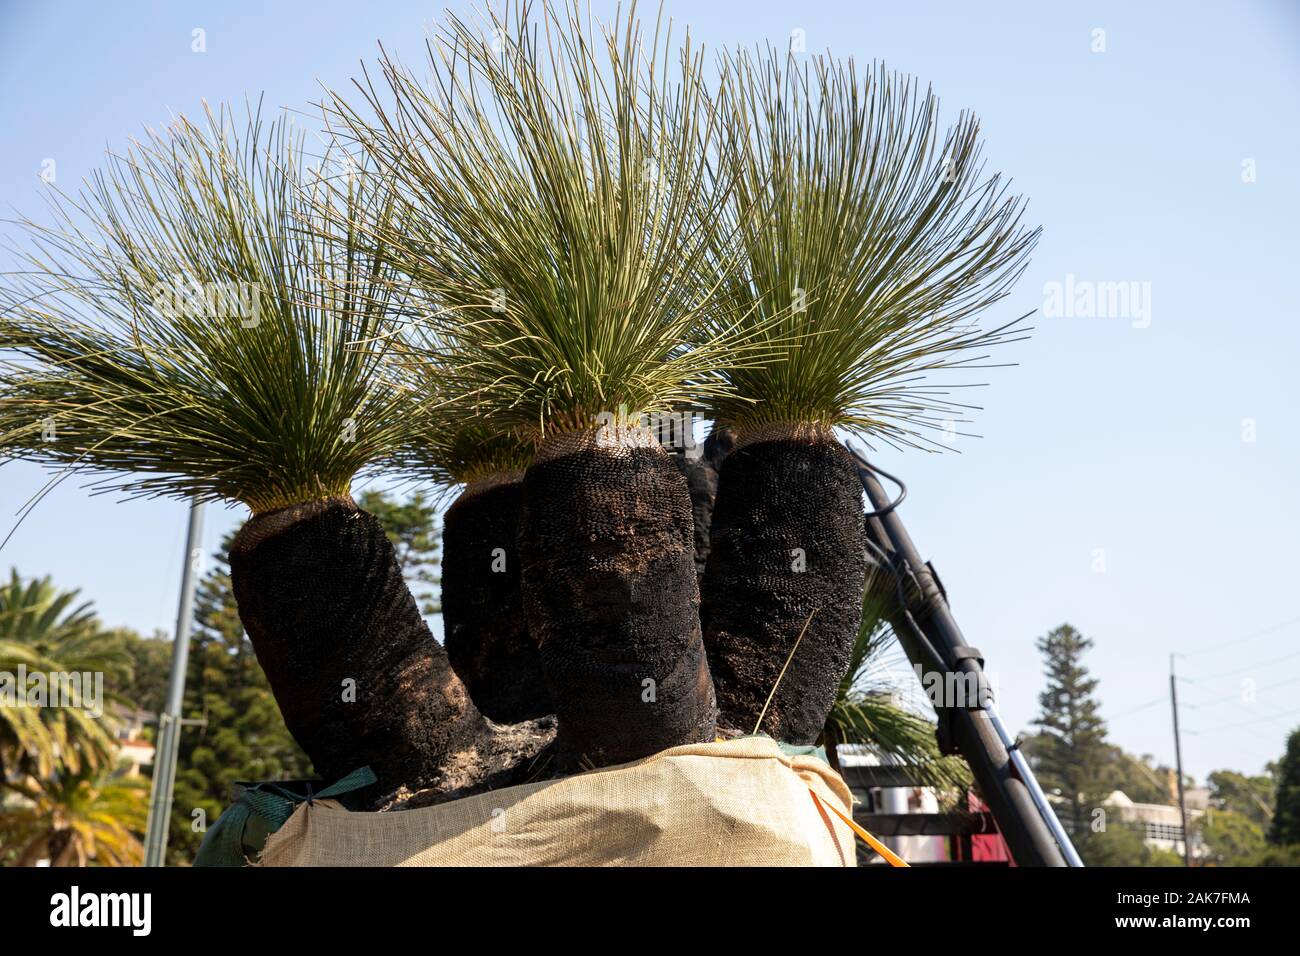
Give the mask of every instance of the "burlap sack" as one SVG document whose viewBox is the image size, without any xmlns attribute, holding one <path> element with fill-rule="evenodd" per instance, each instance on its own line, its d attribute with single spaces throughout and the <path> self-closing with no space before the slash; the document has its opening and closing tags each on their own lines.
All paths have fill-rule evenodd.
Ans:
<svg viewBox="0 0 1300 956">
<path fill-rule="evenodd" d="M 382 813 L 352 813 L 331 799 L 301 805 L 267 842 L 260 863 L 267 866 L 593 866 L 616 865 L 647 866 L 855 866 L 854 835 L 848 827 L 813 799 L 811 787 L 821 800 L 850 814 L 851 795 L 841 778 L 815 756 L 786 756 L 772 739 L 756 737 L 673 748 L 643 760 L 563 779 L 508 788 L 430 808 Z"/>
</svg>

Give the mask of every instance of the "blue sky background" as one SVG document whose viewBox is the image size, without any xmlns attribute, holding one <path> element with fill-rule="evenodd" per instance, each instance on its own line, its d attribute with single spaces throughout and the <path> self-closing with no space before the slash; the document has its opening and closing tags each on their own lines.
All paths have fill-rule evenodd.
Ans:
<svg viewBox="0 0 1300 956">
<path fill-rule="evenodd" d="M 1018 367 L 989 371 L 973 439 L 956 439 L 958 454 L 886 453 L 877 461 L 906 479 L 912 492 L 902 513 L 915 539 L 939 569 L 968 640 L 985 651 L 1010 726 L 1024 729 L 1036 713 L 1043 672 L 1033 639 L 1066 620 L 1097 641 L 1089 658 L 1114 742 L 1172 763 L 1168 686 L 1169 654 L 1181 653 L 1185 765 L 1199 778 L 1219 767 L 1256 771 L 1280 754 L 1288 730 L 1300 725 L 1300 612 L 1295 603 L 1300 511 L 1300 323 L 1297 158 L 1300 154 L 1300 6 L 1292 3 L 791 3 L 667 3 L 665 10 L 708 45 L 785 43 L 793 30 L 804 30 L 809 50 L 884 62 L 934 85 L 946 116 L 971 107 L 982 117 L 990 165 L 1013 176 L 1045 232 L 1029 271 L 994 319 L 1041 308 L 1048 282 L 1149 282 L 1151 319 L 1036 317 L 1034 338 L 1004 352 Z M 323 83 L 342 88 L 380 41 L 412 63 L 441 3 L 18 3 L 0 0 L 0 204 L 40 218 L 42 162 L 55 159 L 59 186 L 69 188 L 132 134 L 201 104 L 265 93 L 269 108 L 309 109 Z M 0 553 L 0 566 L 82 587 L 107 623 L 149 630 L 172 627 L 184 540 L 184 503 L 119 503 L 68 484 L 52 492 Z M 0 538 L 47 476 L 31 465 L 0 467 Z M 205 548 L 242 520 L 242 509 L 208 509 Z M 206 53 L 191 52 L 193 29 L 206 30 Z M 1256 181 L 1242 182 L 1245 161 L 1253 161 Z"/>
</svg>

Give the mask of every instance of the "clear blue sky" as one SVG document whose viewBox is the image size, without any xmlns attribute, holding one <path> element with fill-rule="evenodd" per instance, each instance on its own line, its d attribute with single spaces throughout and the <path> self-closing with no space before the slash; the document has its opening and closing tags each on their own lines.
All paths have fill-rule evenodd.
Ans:
<svg viewBox="0 0 1300 956">
<path fill-rule="evenodd" d="M 985 650 L 1010 726 L 1024 728 L 1035 714 L 1043 677 L 1034 638 L 1066 620 L 1097 641 L 1089 660 L 1116 743 L 1172 762 L 1167 656 L 1182 652 L 1186 767 L 1199 778 L 1218 766 L 1254 771 L 1279 755 L 1287 729 L 1300 725 L 1300 612 L 1295 601 L 1300 517 L 1300 359 L 1296 161 L 1300 148 L 1300 16 L 1294 3 L 993 3 L 763 2 L 667 3 L 666 10 L 708 45 L 786 41 L 793 29 L 805 30 L 808 49 L 885 62 L 934 84 L 947 116 L 969 106 L 982 116 L 991 164 L 1013 176 L 1045 231 L 1032 266 L 1002 311 L 1006 317 L 1042 307 L 1049 282 L 1149 282 L 1150 317 L 1037 317 L 1034 339 L 1006 351 L 1019 367 L 990 371 L 974 439 L 956 439 L 961 455 L 883 454 L 878 461 L 911 485 L 904 516 L 923 551 L 938 565 L 968 640 Z M 380 40 L 412 62 L 439 3 L 17 3 L 0 0 L 0 205 L 39 215 L 42 162 L 53 158 L 60 186 L 71 186 L 99 162 L 103 149 L 176 112 L 264 91 L 268 106 L 302 110 L 319 96 L 320 82 L 342 87 Z M 119 504 L 69 485 L 52 492 L 0 554 L 0 564 L 83 588 L 110 625 L 171 629 L 183 546 L 185 505 L 160 502 Z M 45 479 L 37 468 L 19 463 L 0 469 L 0 528 Z M 243 518 L 238 510 L 208 509 L 206 548 Z M 193 29 L 206 30 L 206 53 L 191 52 Z M 1255 701 L 1243 701 L 1243 679 L 1255 681 Z M 1254 161 L 1255 182 L 1242 182 L 1246 160 Z"/>
</svg>

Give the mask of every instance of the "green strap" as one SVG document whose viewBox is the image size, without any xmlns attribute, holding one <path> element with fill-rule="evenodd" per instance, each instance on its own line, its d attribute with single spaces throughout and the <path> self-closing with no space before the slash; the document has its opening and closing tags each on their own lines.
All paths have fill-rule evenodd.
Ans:
<svg viewBox="0 0 1300 956">
<path fill-rule="evenodd" d="M 799 756 L 812 756 L 829 765 L 829 762 L 824 745 L 800 745 L 778 741 L 774 741 L 783 754 L 790 757 Z M 773 739 L 767 734 L 761 733 L 742 735 L 734 739 L 759 738 Z"/>
<path fill-rule="evenodd" d="M 378 779 L 368 766 L 355 770 L 336 782 L 317 792 L 312 791 L 310 783 L 306 794 L 301 794 L 275 782 L 264 782 L 248 785 L 237 801 L 228 808 L 207 832 L 193 864 L 197 867 L 237 867 L 246 865 L 245 832 L 251 821 L 259 832 L 260 840 L 253 840 L 259 847 L 265 836 L 277 831 L 289 818 L 300 803 L 340 796 L 373 784 Z"/>
<path fill-rule="evenodd" d="M 817 745 L 800 745 L 778 742 L 778 746 L 786 756 L 809 756 L 817 758 L 822 762 L 829 764 L 825 747 Z"/>
</svg>

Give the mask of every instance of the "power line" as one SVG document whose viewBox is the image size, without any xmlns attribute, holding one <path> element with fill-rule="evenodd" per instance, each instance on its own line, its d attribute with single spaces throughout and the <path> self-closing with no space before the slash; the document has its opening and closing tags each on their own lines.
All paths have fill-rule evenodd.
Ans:
<svg viewBox="0 0 1300 956">
<path fill-rule="evenodd" d="M 1161 694 L 1161 696 L 1145 703 L 1129 709 L 1108 716 L 1107 719 L 1110 720 L 1142 711 L 1154 706 L 1165 703 L 1167 697 Z"/>
<path fill-rule="evenodd" d="M 1233 676 L 1264 666 L 1300 657 L 1300 651 L 1296 651 L 1279 657 L 1253 663 L 1234 670 L 1212 675 L 1205 675 L 1200 678 L 1190 678 L 1182 677 L 1181 680 L 1192 683 L 1222 679 Z"/>
<path fill-rule="evenodd" d="M 1137 713 L 1165 703 L 1167 699 L 1166 694 L 1138 705 L 1109 715 L 1106 719 L 1111 720 Z M 1200 702 L 1183 702 L 1182 706 L 1195 709 L 1217 705 L 1222 702 L 1233 701 L 1244 704 L 1239 698 L 1238 694 L 1234 693 Z M 1300 677 L 1296 677 L 1257 688 L 1256 693 L 1295 683 L 1300 683 Z M 1190 683 L 1196 683 L 1180 676 L 1178 680 Z"/>
<path fill-rule="evenodd" d="M 1206 735 L 1249 726 L 1260 723 L 1287 717 L 1300 713 L 1300 708 L 1289 710 L 1232 725 L 1217 727 L 1202 732 L 1198 732 L 1198 735 Z"/>
<path fill-rule="evenodd" d="M 1184 701 L 1184 706 L 1196 709 L 1209 708 L 1227 702 L 1235 703 L 1241 706 L 1248 706 L 1247 702 L 1241 699 L 1240 694 L 1234 693 L 1212 698 L 1208 701 L 1188 703 Z M 1300 682 L 1300 677 L 1296 677 L 1266 685 L 1255 689 L 1256 693 Z"/>
<path fill-rule="evenodd" d="M 1207 655 L 1251 641 L 1270 634 L 1294 624 L 1300 623 L 1300 617 L 1292 619 L 1275 624 L 1229 642 L 1217 642 L 1212 645 L 1206 645 L 1201 649 L 1187 652 L 1182 656 Z"/>
</svg>

